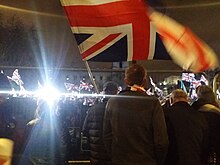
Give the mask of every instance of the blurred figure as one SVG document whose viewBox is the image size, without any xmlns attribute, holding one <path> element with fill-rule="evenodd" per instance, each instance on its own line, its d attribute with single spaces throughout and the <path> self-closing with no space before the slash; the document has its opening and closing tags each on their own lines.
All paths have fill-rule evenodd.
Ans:
<svg viewBox="0 0 220 165">
<path fill-rule="evenodd" d="M 198 87 L 197 87 L 196 91 L 197 95 L 197 100 L 195 102 L 194 101 L 192 105 L 195 109 L 199 109 L 202 106 L 206 105 L 207 106 L 206 104 L 209 104 L 209 106 L 214 105 L 212 106 L 218 107 L 218 103 L 217 102 L 216 97 L 211 87 L 210 87 L 206 85 L 202 85 Z M 218 109 L 209 109 L 214 111 L 212 112 L 214 112 L 218 113 Z"/>
<path fill-rule="evenodd" d="M 57 111 L 56 113 L 58 121 L 59 129 L 59 135 L 61 139 L 61 146 L 65 161 L 72 160 L 79 158 L 80 151 L 81 131 L 82 123 L 81 119 L 83 115 L 85 110 L 78 105 L 81 104 L 78 100 L 73 101 L 67 99 L 63 99 L 59 101 Z"/>
<path fill-rule="evenodd" d="M 141 66 L 137 64 L 133 64 L 126 70 L 125 75 L 125 82 L 128 87 L 122 91 L 115 97 L 110 98 L 106 106 L 106 111 L 105 113 L 103 135 L 104 140 L 107 150 L 111 157 L 113 165 L 144 165 L 148 164 L 153 165 L 163 165 L 167 151 L 168 143 L 168 139 L 165 121 L 163 111 L 161 106 L 157 98 L 153 96 L 149 96 L 144 88 L 146 84 L 146 70 Z"/>
<path fill-rule="evenodd" d="M 103 120 L 105 111 L 105 107 L 110 95 L 116 95 L 118 91 L 118 85 L 114 82 L 108 82 L 104 84 L 103 89 L 103 94 L 106 95 L 101 101 L 89 109 L 86 117 L 85 120 L 83 128 L 83 132 L 84 136 L 88 137 L 89 141 L 90 149 L 90 160 L 92 165 L 109 165 L 111 164 L 109 155 L 107 153 L 103 140 Z"/>
<path fill-rule="evenodd" d="M 188 97 L 186 93 L 181 89 L 175 89 L 171 94 L 171 107 L 165 112 L 167 127 L 169 138 L 169 145 L 167 157 L 165 164 L 168 165 L 201 165 L 203 161 L 201 154 L 205 147 L 205 141 L 207 134 L 207 124 L 205 119 L 203 115 L 202 115 L 197 111 L 192 108 L 188 103 Z"/>
<path fill-rule="evenodd" d="M 49 165 L 53 164 L 54 165 L 60 165 L 64 164 L 63 159 L 61 155 L 60 148 L 60 143 L 61 145 L 60 139 L 58 135 L 57 124 L 58 124 L 55 115 L 55 107 L 51 105 L 45 101 L 40 101 L 38 104 L 36 111 L 35 118 L 29 122 L 28 121 L 27 126 L 31 128 L 31 129 L 25 150 L 23 154 L 23 158 L 20 160 L 19 164 L 22 165 L 26 164 L 35 165 L 47 164 Z"/>
<path fill-rule="evenodd" d="M 203 85 L 204 86 L 199 86 L 197 89 L 197 94 L 198 100 L 193 103 L 192 106 L 193 107 L 204 115 L 205 118 L 208 123 L 209 129 L 208 144 L 208 148 L 206 151 L 207 164 L 211 163 L 215 163 L 218 165 L 220 165 L 220 118 L 220 109 L 218 103 L 217 103 L 215 95 L 213 91 L 209 86 Z"/>
</svg>

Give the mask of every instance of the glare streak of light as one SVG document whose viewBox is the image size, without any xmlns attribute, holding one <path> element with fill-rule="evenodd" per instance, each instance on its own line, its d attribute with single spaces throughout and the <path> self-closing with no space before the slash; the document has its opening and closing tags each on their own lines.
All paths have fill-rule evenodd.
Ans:
<svg viewBox="0 0 220 165">
<path fill-rule="evenodd" d="M 62 19 L 65 19 L 65 16 L 54 14 L 42 12 L 34 11 L 29 10 L 25 9 L 18 8 L 4 5 L 0 5 L 0 8 L 8 10 L 12 10 L 13 11 L 26 13 L 31 14 L 39 15 L 43 16 L 54 17 Z"/>
<path fill-rule="evenodd" d="M 99 97 L 119 97 L 134 98 L 132 97 L 138 98 L 136 97 L 140 98 L 144 98 L 147 99 L 147 97 L 143 96 L 144 97 L 140 96 L 130 96 L 114 95 L 109 95 L 93 93 L 94 94 L 78 93 L 68 93 L 62 92 L 64 93 L 60 93 L 57 95 L 57 99 L 65 97 L 75 98 L 92 97 L 98 98 Z M 28 91 L 0 91 L 0 95 L 1 94 L 18 95 L 14 97 L 30 97 L 37 98 L 39 97 L 39 93 L 38 91 L 34 92 Z"/>
</svg>

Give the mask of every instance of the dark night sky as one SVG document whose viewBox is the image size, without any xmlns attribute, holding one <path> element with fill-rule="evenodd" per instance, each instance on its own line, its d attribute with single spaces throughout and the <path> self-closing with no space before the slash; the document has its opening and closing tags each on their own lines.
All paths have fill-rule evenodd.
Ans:
<svg viewBox="0 0 220 165">
<path fill-rule="evenodd" d="M 66 57 L 63 62 L 66 65 L 71 65 L 71 67 L 80 67 L 84 65 L 79 54 L 71 32 L 68 23 L 61 5 L 59 0 L 4 0 L 0 0 L 0 12 L 4 14 L 5 17 L 15 14 L 22 18 L 23 21 L 28 24 L 34 24 L 40 32 L 39 35 L 42 39 L 42 44 L 46 53 L 51 54 L 58 56 Z M 194 0 L 189 2 L 184 0 L 163 0 L 163 11 L 168 15 L 172 17 L 182 24 L 186 25 L 191 28 L 194 33 L 196 34 L 213 48 L 216 53 L 220 56 L 220 17 L 219 13 L 220 9 L 220 0 Z M 156 6 L 160 9 L 161 6 L 156 2 Z M 96 67 L 103 67 L 96 64 L 95 68 Z M 150 64 L 150 68 L 155 65 Z"/>
<path fill-rule="evenodd" d="M 24 23 L 28 25 L 34 25 L 38 32 L 38 37 L 40 40 L 40 44 L 42 47 L 42 54 L 45 54 L 49 56 L 54 56 L 55 62 L 53 63 L 59 63 L 61 66 L 69 68 L 75 67 L 73 68 L 85 67 L 82 61 L 77 47 L 69 25 L 67 20 L 64 14 L 63 8 L 61 6 L 60 1 L 54 0 L 45 0 L 47 1 L 41 0 L 34 1 L 24 0 L 19 0 L 19 4 L 16 0 L 7 1 L 2 0 L 0 3 L 0 12 L 4 14 L 5 18 L 7 18 L 15 14 L 16 15 L 21 18 Z"/>
</svg>

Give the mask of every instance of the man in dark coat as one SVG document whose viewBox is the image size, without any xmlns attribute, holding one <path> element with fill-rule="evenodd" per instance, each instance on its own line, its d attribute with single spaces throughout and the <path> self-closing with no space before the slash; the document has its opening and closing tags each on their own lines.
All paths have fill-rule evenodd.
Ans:
<svg viewBox="0 0 220 165">
<path fill-rule="evenodd" d="M 107 104 L 106 109 L 103 128 L 103 135 L 105 144 L 108 152 L 111 156 L 113 165 L 147 165 L 145 164 L 154 165 L 162 165 L 164 161 L 167 151 L 168 143 L 168 139 L 165 121 L 163 111 L 158 99 L 154 97 L 148 96 L 144 88 L 146 84 L 146 73 L 145 69 L 141 66 L 137 64 L 133 64 L 126 70 L 125 77 L 125 82 L 128 86 L 128 88 L 120 93 L 115 97 L 110 98 Z"/>
<path fill-rule="evenodd" d="M 206 158 L 207 163 L 205 164 L 209 164 L 216 163 L 216 165 L 220 165 L 220 117 L 220 108 L 216 100 L 216 97 L 211 87 L 210 87 L 206 85 L 202 85 L 197 88 L 197 93 L 198 101 L 197 99 L 194 103 L 193 101 L 192 107 L 193 107 L 204 115 L 208 124 L 209 131 L 208 138 L 208 147 L 204 152 L 204 159 Z"/>
<path fill-rule="evenodd" d="M 207 133 L 207 123 L 202 115 L 197 111 L 192 108 L 188 103 L 188 98 L 186 93 L 182 89 L 177 89 L 172 92 L 171 97 L 171 102 L 172 106 L 166 111 L 165 115 L 166 119 L 169 138 L 169 145 L 167 157 L 165 164 L 170 165 L 202 165 L 202 152 L 205 145 Z"/>
<path fill-rule="evenodd" d="M 103 120 L 105 111 L 105 107 L 108 99 L 109 97 L 107 96 L 100 101 L 100 102 L 89 109 L 86 117 L 84 122 L 83 131 L 84 135 L 88 137 L 89 141 L 90 149 L 90 160 L 92 165 L 107 165 L 111 163 L 110 158 L 107 153 L 103 141 L 103 136 L 102 138 L 103 132 Z M 103 87 L 103 91 L 105 95 L 116 95 L 118 91 L 118 87 L 116 83 L 112 82 L 107 82 Z"/>
</svg>

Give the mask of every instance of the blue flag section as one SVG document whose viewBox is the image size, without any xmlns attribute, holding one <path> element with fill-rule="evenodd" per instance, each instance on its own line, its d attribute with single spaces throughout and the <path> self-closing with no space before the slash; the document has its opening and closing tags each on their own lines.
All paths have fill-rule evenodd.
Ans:
<svg viewBox="0 0 220 165">
<path fill-rule="evenodd" d="M 110 47 L 106 49 L 97 55 L 90 59 L 89 60 L 89 61 L 106 62 L 116 62 L 127 61 L 127 37 L 125 36 L 113 45 Z M 84 35 L 78 34 L 74 34 L 78 45 L 83 42 L 83 41 L 87 39 L 85 36 L 89 36 L 89 33 L 88 35 L 82 34 Z"/>
<path fill-rule="evenodd" d="M 149 60 L 173 60 L 174 62 L 185 70 L 193 72 L 201 72 L 205 70 L 216 68 L 218 65 L 218 60 L 217 56 L 213 50 L 187 27 L 182 25 L 166 15 L 156 11 L 149 7 L 144 0 L 133 1 L 117 0 L 89 0 L 85 1 L 77 0 L 61 0 L 62 6 L 63 6 L 70 24 L 71 29 L 76 39 L 80 53 L 84 61 L 113 62 Z"/>
<path fill-rule="evenodd" d="M 89 60 L 89 61 L 104 62 L 118 62 L 127 61 L 128 56 L 128 52 L 127 37 L 125 36 L 117 42 L 107 49 L 103 51 Z M 153 60 L 172 60 L 170 56 L 166 50 L 165 46 L 164 46 L 162 41 L 158 33 L 156 33 L 156 39 L 153 57 Z M 79 45 L 88 39 L 91 35 L 92 34 L 74 34 L 74 36 L 78 45 Z"/>
<path fill-rule="evenodd" d="M 156 39 L 155 50 L 153 58 L 155 60 L 172 60 L 163 43 L 159 35 L 160 34 L 156 34 Z"/>
</svg>

